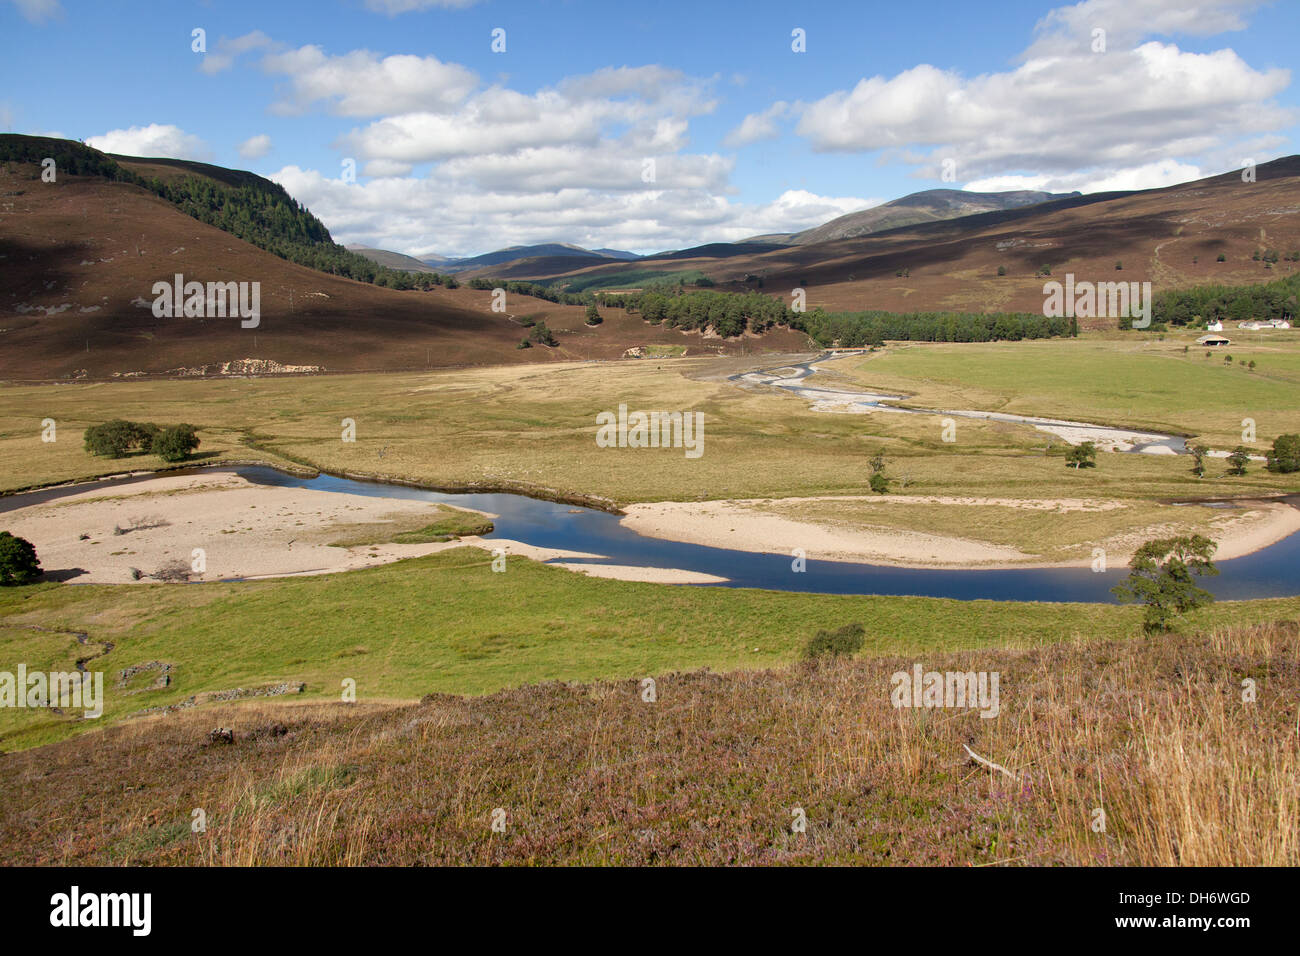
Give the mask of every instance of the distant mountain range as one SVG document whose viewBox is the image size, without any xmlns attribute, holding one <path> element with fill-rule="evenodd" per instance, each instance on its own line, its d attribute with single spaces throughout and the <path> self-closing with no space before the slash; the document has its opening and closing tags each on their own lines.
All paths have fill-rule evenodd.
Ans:
<svg viewBox="0 0 1300 956">
<path fill-rule="evenodd" d="M 638 254 L 621 250 L 609 249 L 590 250 L 567 243 L 545 243 L 525 246 L 512 246 L 477 256 L 464 258 L 450 258 L 429 254 L 420 259 L 387 250 L 348 245 L 348 249 L 390 268 L 412 272 L 464 273 L 480 270 L 486 267 L 507 265 L 524 260 L 542 259 L 563 260 L 574 269 L 614 261 L 632 261 L 642 257 Z"/>
<path fill-rule="evenodd" d="M 545 262 L 546 271 L 565 272 L 603 264 L 611 260 L 725 258 L 765 252 L 788 246 L 798 246 L 858 237 L 900 227 L 953 219 L 980 213 L 1009 210 L 1055 200 L 1081 196 L 1080 192 L 1058 193 L 1024 190 L 986 193 L 952 189 L 934 189 L 917 192 L 866 210 L 850 213 L 801 232 L 763 235 L 732 243 L 718 242 L 646 256 L 615 249 L 589 250 L 569 243 L 549 243 L 510 247 L 473 257 L 456 259 L 430 255 L 418 258 L 384 250 L 351 245 L 347 248 L 390 268 L 414 272 L 469 273 L 492 267 L 511 267 L 528 260 L 534 271 Z"/>
</svg>

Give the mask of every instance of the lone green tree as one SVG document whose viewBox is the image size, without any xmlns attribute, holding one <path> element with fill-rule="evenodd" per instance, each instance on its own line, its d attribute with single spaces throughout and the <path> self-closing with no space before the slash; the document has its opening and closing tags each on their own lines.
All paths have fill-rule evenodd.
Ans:
<svg viewBox="0 0 1300 956">
<path fill-rule="evenodd" d="M 180 424 L 160 431 L 152 438 L 151 451 L 167 462 L 177 462 L 187 459 L 200 444 L 194 425 Z"/>
<path fill-rule="evenodd" d="M 883 452 L 877 451 L 868 461 L 871 472 L 869 479 L 869 486 L 873 492 L 884 494 L 888 489 L 888 479 L 883 473 L 887 463 Z"/>
<path fill-rule="evenodd" d="M 596 305 L 594 303 L 587 305 L 586 312 L 585 323 L 589 326 L 595 326 L 600 324 L 604 321 Z"/>
<path fill-rule="evenodd" d="M 1096 448 L 1093 441 L 1085 441 L 1080 444 L 1072 447 L 1067 454 L 1066 459 L 1067 465 L 1076 469 L 1096 466 Z"/>
<path fill-rule="evenodd" d="M 1244 476 L 1247 472 L 1247 467 L 1250 460 L 1249 450 L 1243 446 L 1238 445 L 1234 450 L 1227 458 L 1229 469 L 1228 474 L 1234 476 Z"/>
<path fill-rule="evenodd" d="M 42 569 L 34 547 L 30 542 L 3 530 L 0 534 L 0 586 L 22 585 L 36 580 L 42 575 Z"/>
<path fill-rule="evenodd" d="M 1149 634 L 1166 631 L 1174 619 L 1188 611 L 1213 602 L 1213 596 L 1195 583 L 1196 577 L 1204 575 L 1213 576 L 1219 573 L 1211 559 L 1217 545 L 1211 540 L 1198 534 L 1147 541 L 1137 550 L 1129 564 L 1130 574 L 1126 581 L 1111 590 L 1122 603 L 1140 603 L 1146 606 L 1143 628 Z"/>
<path fill-rule="evenodd" d="M 1193 463 L 1192 472 L 1199 478 L 1204 478 L 1206 471 L 1205 462 L 1205 458 L 1209 451 L 1208 447 L 1198 444 L 1190 447 L 1189 450 L 1193 458 Z"/>
</svg>

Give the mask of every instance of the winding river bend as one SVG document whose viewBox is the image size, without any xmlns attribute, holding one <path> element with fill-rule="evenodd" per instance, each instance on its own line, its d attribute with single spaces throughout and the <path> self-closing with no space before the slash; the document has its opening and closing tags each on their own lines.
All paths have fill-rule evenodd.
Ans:
<svg viewBox="0 0 1300 956">
<path fill-rule="evenodd" d="M 1100 448 L 1114 447 L 1119 451 L 1153 454 L 1188 454 L 1185 438 L 1112 426 L 1103 426 L 1090 423 L 984 411 L 927 409 L 893 404 L 906 400 L 903 396 L 815 387 L 806 383 L 821 363 L 859 353 L 824 353 L 808 360 L 732 375 L 727 379 L 735 384 L 773 388 L 790 393 L 813 403 L 814 410 L 857 409 L 893 413 L 989 420 L 1028 425 L 1064 438 L 1073 443 L 1092 439 Z"/>
<path fill-rule="evenodd" d="M 167 472 L 171 475 L 197 475 L 217 472 L 236 473 L 252 483 L 394 499 L 411 499 L 450 504 L 496 514 L 495 531 L 484 537 L 508 539 L 543 548 L 582 552 L 602 556 L 585 560 L 566 558 L 565 563 L 598 563 L 691 570 L 728 579 L 720 586 L 837 594 L 909 595 L 950 598 L 1056 602 L 1114 603 L 1109 589 L 1127 574 L 1123 567 L 1096 574 L 1087 568 L 968 570 L 915 569 L 817 560 L 816 554 L 809 554 L 805 572 L 795 573 L 790 555 L 753 553 L 715 548 L 642 536 L 623 526 L 616 514 L 505 493 L 460 494 L 332 476 L 299 477 L 264 466 L 213 467 Z M 1300 595 L 1300 536 L 1300 532 L 1247 556 L 1218 562 L 1221 575 L 1201 581 L 1218 599 L 1246 599 Z M 153 475 L 141 475 L 0 497 L 0 514 L 84 491 L 89 487 L 103 487 L 149 480 Z M 1292 505 L 1300 504 L 1300 496 L 1291 496 Z"/>
</svg>

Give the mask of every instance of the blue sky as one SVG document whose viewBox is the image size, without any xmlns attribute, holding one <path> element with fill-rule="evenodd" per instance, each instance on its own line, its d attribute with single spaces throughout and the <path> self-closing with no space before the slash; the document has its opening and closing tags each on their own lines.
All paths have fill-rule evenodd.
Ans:
<svg viewBox="0 0 1300 956">
<path fill-rule="evenodd" d="M 928 187 L 1094 189 L 1164 185 L 1295 152 L 1300 101 L 1289 70 L 1300 35 L 1300 2 L 1125 0 L 886 3 L 676 2 L 321 0 L 315 2 L 0 0 L 0 126 L 15 132 L 57 133 L 117 152 L 183 156 L 249 169 L 277 180 L 320 215 L 338 239 L 415 253 L 473 254 L 508 244 L 554 240 L 648 251 L 813 226 L 839 214 Z M 206 55 L 191 50 L 193 28 L 206 30 Z M 794 28 L 806 30 L 806 53 L 791 50 Z M 505 53 L 491 51 L 493 29 L 505 29 Z M 347 158 L 355 161 L 355 183 L 342 174 Z"/>
</svg>

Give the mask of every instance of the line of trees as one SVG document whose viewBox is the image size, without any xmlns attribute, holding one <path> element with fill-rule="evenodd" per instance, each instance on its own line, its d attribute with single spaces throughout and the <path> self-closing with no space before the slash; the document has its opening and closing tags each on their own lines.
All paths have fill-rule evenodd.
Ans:
<svg viewBox="0 0 1300 956">
<path fill-rule="evenodd" d="M 854 313 L 826 313 L 816 309 L 804 315 L 797 315 L 790 327 L 802 329 L 822 347 L 858 347 L 880 345 L 886 340 L 943 342 L 982 342 L 1078 336 L 1078 324 L 1074 318 L 1049 318 L 1033 313 L 955 313 L 933 312 L 895 313 L 877 311 Z"/>
<path fill-rule="evenodd" d="M 516 280 L 503 280 L 487 278 L 473 278 L 466 282 L 467 287 L 478 290 L 492 290 L 503 288 L 508 294 L 529 296 L 558 304 L 586 306 L 596 302 L 595 296 L 590 293 L 567 293 L 558 291 L 547 284 Z"/>
<path fill-rule="evenodd" d="M 1163 290 L 1155 295 L 1152 309 L 1153 325 L 1161 323 L 1177 326 L 1183 326 L 1216 320 L 1238 321 L 1253 319 L 1296 319 L 1300 293 L 1300 275 L 1293 275 L 1273 282 L 1241 286 L 1210 284 L 1182 289 Z"/>
<path fill-rule="evenodd" d="M 702 330 L 711 327 L 724 337 L 735 337 L 746 331 L 761 333 L 777 325 L 799 328 L 801 315 L 792 311 L 780 299 L 757 292 L 733 293 L 704 290 L 673 293 L 643 290 L 639 292 L 608 292 L 601 295 L 601 304 L 625 308 L 631 313 L 638 313 L 650 324 L 689 330 Z"/>
</svg>

